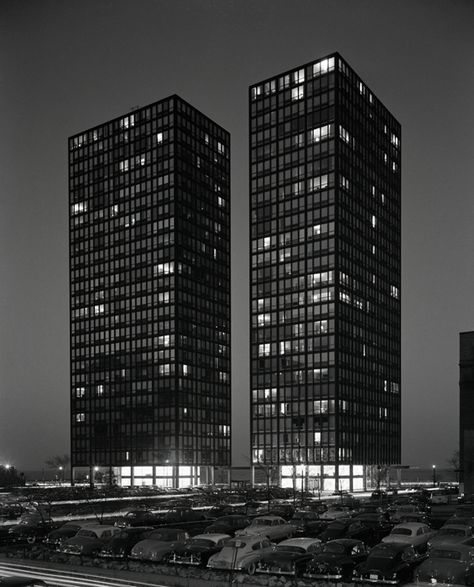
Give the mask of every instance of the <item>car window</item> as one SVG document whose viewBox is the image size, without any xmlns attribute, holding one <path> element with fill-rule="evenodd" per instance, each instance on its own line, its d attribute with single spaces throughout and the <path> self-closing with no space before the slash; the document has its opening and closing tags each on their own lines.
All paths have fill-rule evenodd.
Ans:
<svg viewBox="0 0 474 587">
<path fill-rule="evenodd" d="M 261 548 L 261 544 L 262 543 L 258 542 L 253 545 L 252 546 L 252 550 L 257 550 Z"/>
</svg>

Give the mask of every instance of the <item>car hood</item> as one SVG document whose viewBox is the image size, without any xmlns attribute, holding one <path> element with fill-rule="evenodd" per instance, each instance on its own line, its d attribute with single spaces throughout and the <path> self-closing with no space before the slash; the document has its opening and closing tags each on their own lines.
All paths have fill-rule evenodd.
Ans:
<svg viewBox="0 0 474 587">
<path fill-rule="evenodd" d="M 431 582 L 432 577 L 436 579 L 438 583 L 455 583 L 465 585 L 466 564 L 452 560 L 434 559 L 428 559 L 420 565 L 416 572 L 417 581 L 427 582 Z"/>
<path fill-rule="evenodd" d="M 153 553 L 161 552 L 165 552 L 172 549 L 175 545 L 171 542 L 152 540 L 144 540 L 139 542 L 133 547 L 132 552 L 135 553 L 140 553 L 155 552 Z"/>
</svg>

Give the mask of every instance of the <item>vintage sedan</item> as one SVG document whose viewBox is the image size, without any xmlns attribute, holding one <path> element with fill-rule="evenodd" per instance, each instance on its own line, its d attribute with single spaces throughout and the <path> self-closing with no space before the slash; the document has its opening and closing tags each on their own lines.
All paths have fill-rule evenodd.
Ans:
<svg viewBox="0 0 474 587">
<path fill-rule="evenodd" d="M 138 542 L 132 547 L 129 558 L 133 560 L 140 560 L 156 562 L 160 562 L 167 561 L 171 553 L 180 545 L 185 543 L 189 538 L 189 534 L 182 529 L 166 528 L 159 528 L 148 535 L 147 538 Z"/>
<path fill-rule="evenodd" d="M 344 518 L 349 518 L 353 516 L 355 512 L 351 507 L 342 505 L 332 505 L 324 512 L 320 514 L 320 520 L 326 520 L 330 521 L 339 519 Z"/>
<path fill-rule="evenodd" d="M 121 528 L 121 531 L 110 538 L 103 546 L 97 555 L 101 558 L 114 559 L 124 559 L 128 558 L 134 545 L 138 542 L 148 537 L 154 530 L 154 528 L 149 526 L 136 526 Z"/>
<path fill-rule="evenodd" d="M 211 533 L 207 533 L 194 536 L 181 545 L 177 546 L 169 556 L 168 562 L 174 564 L 198 566 L 206 566 L 210 557 L 220 551 L 231 538 L 229 534 Z"/>
<path fill-rule="evenodd" d="M 306 536 L 312 536 L 314 537 L 321 533 L 328 525 L 328 521 L 321 521 L 319 515 L 316 511 L 301 510 L 303 511 L 296 511 L 293 516 L 288 522 L 295 527 L 295 534 Z"/>
<path fill-rule="evenodd" d="M 299 575 L 306 566 L 307 562 L 310 561 L 314 553 L 319 551 L 321 547 L 321 540 L 314 538 L 297 537 L 285 540 L 274 547 L 273 551 L 266 554 L 262 557 L 257 565 L 256 573 L 265 573 L 295 576 Z"/>
<path fill-rule="evenodd" d="M 460 544 L 456 545 L 450 544 L 439 544 L 431 550 L 429 558 L 422 563 L 415 571 L 414 576 L 414 582 L 419 585 L 428 585 L 443 584 L 469 586 L 474 585 L 474 549 L 470 546 Z"/>
<path fill-rule="evenodd" d="M 114 526 L 108 525 L 90 524 L 80 529 L 72 538 L 70 538 L 61 544 L 60 551 L 66 554 L 84 556 L 95 556 L 100 550 L 105 542 L 113 536 L 119 533 L 120 529 Z"/>
<path fill-rule="evenodd" d="M 416 551 L 412 545 L 400 543 L 384 543 L 382 542 L 371 549 L 366 560 L 355 567 L 352 577 L 352 582 L 371 583 L 378 583 L 394 585 L 410 580 L 412 576 L 414 566 L 420 562 L 420 556 Z"/>
<path fill-rule="evenodd" d="M 55 549 L 59 549 L 62 544 L 67 540 L 72 537 L 76 535 L 78 531 L 89 524 L 91 523 L 89 522 L 86 524 L 82 522 L 67 522 L 60 527 L 48 533 L 44 541 L 44 544 L 51 548 Z"/>
<path fill-rule="evenodd" d="M 359 522 L 365 526 L 371 528 L 373 531 L 373 536 L 369 540 L 369 545 L 374 545 L 381 541 L 383 537 L 389 534 L 393 526 L 387 519 L 385 515 L 378 513 L 360 513 L 353 518 L 353 523 Z M 354 538 L 359 538 L 356 536 L 351 536 Z M 366 542 L 366 539 L 360 538 Z"/>
<path fill-rule="evenodd" d="M 368 554 L 368 548 L 362 541 L 350 539 L 338 539 L 327 542 L 323 545 L 321 551 L 314 556 L 307 566 L 303 576 L 307 578 L 323 580 L 350 582 L 355 566 L 365 560 Z"/>
<path fill-rule="evenodd" d="M 462 543 L 474 537 L 472 530 L 469 526 L 452 524 L 450 525 L 445 525 L 428 541 L 428 547 L 430 548 L 444 544 L 455 544 Z"/>
<path fill-rule="evenodd" d="M 236 536 L 263 535 L 272 540 L 282 539 L 291 537 L 295 531 L 294 526 L 289 523 L 281 517 L 269 515 L 256 517 L 249 526 L 241 530 L 236 531 Z"/>
<path fill-rule="evenodd" d="M 153 526 L 159 525 L 162 522 L 165 512 L 141 508 L 131 510 L 115 521 L 115 525 L 119 527 Z"/>
<path fill-rule="evenodd" d="M 236 537 L 230 540 L 226 544 L 221 551 L 211 556 L 208 561 L 207 567 L 211 569 L 236 570 L 244 571 L 251 575 L 255 573 L 257 564 L 263 556 L 273 550 L 273 544 L 267 537 L 260 535 L 249 535 Z"/>
<path fill-rule="evenodd" d="M 382 542 L 391 543 L 411 544 L 418 552 L 422 553 L 426 552 L 428 543 L 432 539 L 436 532 L 426 524 L 412 523 L 405 523 L 394 526 L 389 535 L 385 536 L 382 540 Z"/>
<path fill-rule="evenodd" d="M 204 532 L 209 533 L 218 533 L 225 534 L 234 535 L 236 531 L 240 530 L 246 527 L 251 523 L 249 518 L 245 516 L 241 515 L 233 514 L 235 515 L 226 515 L 221 517 L 217 519 L 209 525 L 205 527 Z"/>
</svg>

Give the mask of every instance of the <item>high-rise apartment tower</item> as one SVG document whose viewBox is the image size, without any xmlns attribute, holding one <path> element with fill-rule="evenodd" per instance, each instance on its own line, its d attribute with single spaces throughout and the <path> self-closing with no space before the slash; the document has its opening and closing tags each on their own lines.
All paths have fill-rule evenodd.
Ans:
<svg viewBox="0 0 474 587">
<path fill-rule="evenodd" d="M 400 303 L 401 131 L 399 123 L 337 52 L 251 86 L 249 98 L 250 117 L 251 301 L 251 446 L 253 467 L 264 468 L 270 477 L 287 487 L 305 482 L 309 488 L 328 490 L 361 488 L 386 465 L 400 463 Z"/>
<path fill-rule="evenodd" d="M 174 95 L 69 138 L 71 354 L 71 449 L 73 474 L 77 479 L 88 476 L 92 481 L 106 477 L 124 485 L 185 485 L 212 481 L 214 468 L 230 466 L 230 134 L 180 98 Z"/>
</svg>

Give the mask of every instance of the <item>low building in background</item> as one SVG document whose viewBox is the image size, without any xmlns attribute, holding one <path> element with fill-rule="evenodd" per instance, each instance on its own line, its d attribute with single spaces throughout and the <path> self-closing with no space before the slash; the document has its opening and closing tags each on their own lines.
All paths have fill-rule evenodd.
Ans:
<svg viewBox="0 0 474 587">
<path fill-rule="evenodd" d="M 474 494 L 474 331 L 460 333 L 460 378 L 459 382 L 460 392 L 460 417 L 459 422 L 460 434 L 459 438 L 460 456 L 459 462 L 461 489 L 465 494 Z"/>
</svg>

